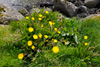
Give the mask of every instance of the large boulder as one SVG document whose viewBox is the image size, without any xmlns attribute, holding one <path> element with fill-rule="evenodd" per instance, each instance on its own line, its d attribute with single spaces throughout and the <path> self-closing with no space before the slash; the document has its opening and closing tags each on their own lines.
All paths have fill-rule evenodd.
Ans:
<svg viewBox="0 0 100 67">
<path fill-rule="evenodd" d="M 43 7 L 47 5 L 48 7 L 50 5 L 51 7 L 52 2 L 51 4 L 52 0 L 0 0 L 0 4 L 3 4 L 8 6 L 19 12 L 23 15 L 25 16 L 29 15 L 31 10 L 33 7 L 34 6 L 36 8 L 42 7 L 43 5 Z"/>
<path fill-rule="evenodd" d="M 86 17 L 89 13 L 88 12 L 88 8 L 85 6 L 79 6 L 76 10 L 77 16 L 80 17 Z"/>
<path fill-rule="evenodd" d="M 100 18 L 100 14 L 92 14 L 90 15 L 83 19 L 85 19 L 96 18 Z"/>
<path fill-rule="evenodd" d="M 85 0 L 85 2 L 86 6 L 91 8 L 96 7 L 96 4 L 97 6 L 100 2 L 100 0 Z"/>
<path fill-rule="evenodd" d="M 84 0 L 66 0 L 73 3 L 74 4 L 76 5 L 74 6 L 83 6 L 84 4 Z"/>
<path fill-rule="evenodd" d="M 10 21 L 17 20 L 21 20 L 25 17 L 22 15 L 18 12 L 9 7 L 2 4 L 0 4 L 0 24 L 6 24 Z"/>
<path fill-rule="evenodd" d="M 0 0 L 0 4 L 4 4 L 8 6 L 9 6 L 17 11 L 23 8 L 24 7 L 29 9 L 32 8 L 33 3 L 37 0 Z"/>
<path fill-rule="evenodd" d="M 55 10 L 59 11 L 68 17 L 72 17 L 76 15 L 76 11 L 77 7 L 73 4 L 72 3 L 67 1 L 65 3 L 64 0 L 54 0 L 53 3 L 54 7 L 53 10 Z"/>
<path fill-rule="evenodd" d="M 21 9 L 21 11 L 24 7 L 25 8 L 30 11 L 34 4 L 34 7 L 38 7 L 40 4 L 44 2 L 44 3 L 51 2 L 53 1 L 51 0 L 0 0 L 0 4 L 4 4 L 11 7 L 12 8 L 18 11 Z"/>
</svg>

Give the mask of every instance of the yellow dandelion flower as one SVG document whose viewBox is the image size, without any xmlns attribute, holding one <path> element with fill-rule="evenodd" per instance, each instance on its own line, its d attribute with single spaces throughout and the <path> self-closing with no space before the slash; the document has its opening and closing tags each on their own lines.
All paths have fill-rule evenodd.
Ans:
<svg viewBox="0 0 100 67">
<path fill-rule="evenodd" d="M 63 42 L 66 42 L 64 39 Z"/>
<path fill-rule="evenodd" d="M 85 43 L 85 46 L 89 45 L 87 44 L 89 43 Z"/>
<path fill-rule="evenodd" d="M 39 14 L 39 17 L 42 17 L 44 15 Z"/>
<path fill-rule="evenodd" d="M 41 24 L 41 27 L 43 27 L 43 24 Z"/>
<path fill-rule="evenodd" d="M 56 23 L 51 23 L 54 25 Z"/>
<path fill-rule="evenodd" d="M 35 48 L 35 46 L 33 44 L 31 48 L 34 50 Z"/>
<path fill-rule="evenodd" d="M 58 40 L 54 39 L 54 43 L 58 42 L 56 41 Z"/>
<path fill-rule="evenodd" d="M 42 19 L 43 18 L 39 18 L 37 19 L 41 21 Z"/>
<path fill-rule="evenodd" d="M 54 28 L 55 31 L 57 31 L 57 28 Z"/>
<path fill-rule="evenodd" d="M 9 42 L 12 42 L 10 39 Z"/>
<path fill-rule="evenodd" d="M 47 42 L 49 41 L 47 40 L 46 40 Z"/>
<path fill-rule="evenodd" d="M 47 14 L 50 12 L 46 11 L 44 12 Z"/>
<path fill-rule="evenodd" d="M 84 39 L 87 39 L 89 37 L 85 36 L 84 35 Z"/>
<path fill-rule="evenodd" d="M 58 31 L 56 32 L 59 34 L 62 32 Z"/>
<path fill-rule="evenodd" d="M 38 36 L 37 35 L 33 35 L 34 40 L 35 39 L 38 39 Z"/>
<path fill-rule="evenodd" d="M 43 36 L 46 38 L 48 38 L 48 36 L 46 35 Z"/>
<path fill-rule="evenodd" d="M 26 17 L 26 19 L 29 19 L 29 17 Z"/>
<path fill-rule="evenodd" d="M 32 41 L 28 41 L 27 43 L 29 47 L 30 46 L 32 45 Z"/>
<path fill-rule="evenodd" d="M 59 51 L 59 47 L 57 46 L 53 46 L 52 50 L 54 53 L 58 53 Z"/>
<path fill-rule="evenodd" d="M 6 33 L 6 36 L 8 36 L 8 33 Z"/>
<path fill-rule="evenodd" d="M 34 30 L 34 28 L 30 27 L 28 28 L 29 32 L 33 32 Z"/>
<path fill-rule="evenodd" d="M 18 59 L 21 59 L 22 60 L 24 56 L 23 53 L 21 53 L 18 55 Z"/>
<path fill-rule="evenodd" d="M 35 20 L 34 16 L 33 18 L 32 16 L 32 20 Z"/>
<path fill-rule="evenodd" d="M 53 38 L 52 40 L 54 40 Z"/>
<path fill-rule="evenodd" d="M 52 23 L 53 22 L 49 21 L 49 24 L 52 25 Z"/>
<path fill-rule="evenodd" d="M 19 21 L 16 22 L 19 23 Z"/>
<path fill-rule="evenodd" d="M 42 34 L 39 34 L 39 38 L 42 38 Z"/>
</svg>

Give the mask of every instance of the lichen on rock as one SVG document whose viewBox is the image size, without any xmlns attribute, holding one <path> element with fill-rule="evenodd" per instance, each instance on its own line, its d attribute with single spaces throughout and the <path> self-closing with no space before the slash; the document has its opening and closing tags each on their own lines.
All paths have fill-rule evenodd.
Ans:
<svg viewBox="0 0 100 67">
<path fill-rule="evenodd" d="M 23 15 L 18 12 L 14 10 L 10 7 L 3 5 L 5 4 L 0 4 L 0 24 L 8 24 L 9 21 L 17 20 L 21 20 L 25 17 Z"/>
<path fill-rule="evenodd" d="M 0 12 L 3 12 L 1 11 L 5 12 L 4 8 L 0 7 Z"/>
<path fill-rule="evenodd" d="M 0 19 L 3 15 L 2 12 L 1 14 L 0 12 Z"/>
</svg>

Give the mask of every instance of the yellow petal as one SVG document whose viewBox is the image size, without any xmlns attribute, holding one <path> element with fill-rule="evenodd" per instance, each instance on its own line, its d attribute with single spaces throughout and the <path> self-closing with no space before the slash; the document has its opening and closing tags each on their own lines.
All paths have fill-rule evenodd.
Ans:
<svg viewBox="0 0 100 67">
<path fill-rule="evenodd" d="M 54 53 L 58 53 L 59 51 L 59 47 L 57 46 L 53 46 L 52 50 Z"/>
<path fill-rule="evenodd" d="M 23 53 L 21 53 L 18 55 L 18 59 L 21 59 L 22 60 L 24 56 Z"/>
<path fill-rule="evenodd" d="M 35 49 L 35 46 L 33 44 L 32 49 Z"/>
<path fill-rule="evenodd" d="M 34 40 L 35 39 L 38 39 L 38 36 L 37 35 L 33 35 Z"/>
</svg>

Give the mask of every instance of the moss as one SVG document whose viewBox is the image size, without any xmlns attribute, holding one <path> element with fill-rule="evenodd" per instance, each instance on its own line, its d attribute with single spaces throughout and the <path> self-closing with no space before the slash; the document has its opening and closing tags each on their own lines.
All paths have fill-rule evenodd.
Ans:
<svg viewBox="0 0 100 67">
<path fill-rule="evenodd" d="M 25 16 L 29 13 L 28 12 L 26 9 L 20 9 L 18 12 Z"/>
<path fill-rule="evenodd" d="M 0 19 L 3 15 L 2 12 L 1 14 L 0 12 Z"/>
<path fill-rule="evenodd" d="M 12 16 L 6 15 L 3 16 L 10 17 Z"/>
<path fill-rule="evenodd" d="M 3 12 L 1 11 L 5 12 L 4 8 L 0 7 L 0 12 Z"/>
</svg>

